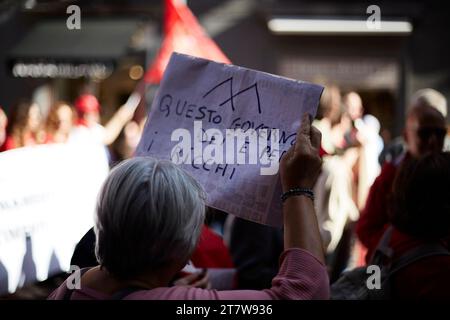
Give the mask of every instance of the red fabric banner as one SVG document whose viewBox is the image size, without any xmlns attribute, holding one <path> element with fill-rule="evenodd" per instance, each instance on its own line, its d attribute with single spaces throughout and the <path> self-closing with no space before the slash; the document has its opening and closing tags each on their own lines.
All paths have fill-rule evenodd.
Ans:
<svg viewBox="0 0 450 320">
<path fill-rule="evenodd" d="M 164 40 L 156 58 L 145 75 L 145 82 L 153 84 L 158 84 L 161 80 L 166 67 L 173 51 L 212 60 L 217 62 L 230 63 L 230 61 L 212 39 L 208 36 L 191 11 L 186 5 L 177 0 L 165 0 L 164 35 Z"/>
</svg>

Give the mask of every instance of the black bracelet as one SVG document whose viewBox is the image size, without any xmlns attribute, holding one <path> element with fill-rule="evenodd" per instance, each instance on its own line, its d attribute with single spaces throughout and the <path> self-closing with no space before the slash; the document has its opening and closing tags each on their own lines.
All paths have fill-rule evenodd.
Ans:
<svg viewBox="0 0 450 320">
<path fill-rule="evenodd" d="M 308 197 L 313 200 L 314 200 L 314 192 L 312 189 L 304 188 L 293 188 L 283 193 L 281 197 L 281 201 L 283 202 L 290 197 L 293 196 L 303 195 Z"/>
</svg>

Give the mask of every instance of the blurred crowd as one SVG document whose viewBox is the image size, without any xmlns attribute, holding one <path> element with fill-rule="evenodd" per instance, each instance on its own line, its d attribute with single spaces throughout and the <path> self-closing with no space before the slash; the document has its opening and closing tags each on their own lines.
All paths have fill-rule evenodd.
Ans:
<svg viewBox="0 0 450 320">
<path fill-rule="evenodd" d="M 353 91 L 343 94 L 337 86 L 328 84 L 322 96 L 317 117 L 311 124 L 321 132 L 321 142 L 318 150 L 322 163 L 321 169 L 312 186 L 315 195 L 313 211 L 317 219 L 320 247 L 323 251 L 329 284 L 338 282 L 344 272 L 373 262 L 384 238 L 393 252 L 388 258 L 393 262 L 425 244 L 440 244 L 448 250 L 450 232 L 449 155 L 449 138 L 446 120 L 447 104 L 445 97 L 434 89 L 424 89 L 415 93 L 408 103 L 403 135 L 385 144 L 380 134 L 381 122 L 374 116 L 365 112 L 363 101 L 358 93 Z M 310 286 L 312 290 L 322 286 L 317 265 L 308 257 L 289 251 L 287 243 L 292 235 L 285 219 L 285 227 L 281 229 L 270 227 L 233 217 L 209 207 L 198 231 L 198 239 L 188 260 L 192 270 L 186 267 L 170 279 L 170 286 L 223 289 L 272 290 L 269 297 L 301 298 L 304 292 L 297 287 Z M 111 164 L 131 158 L 142 134 L 144 121 L 136 121 L 133 117 L 140 99 L 136 96 L 120 107 L 106 124 L 100 125 L 100 103 L 94 95 L 85 94 L 77 98 L 73 104 L 61 101 L 54 104 L 45 117 L 36 103 L 22 101 L 10 108 L 11 112 L 9 116 L 0 108 L 0 151 L 48 143 L 66 143 L 86 136 L 106 146 Z M 449 298 L 450 274 L 450 255 L 429 253 L 401 267 L 395 275 L 393 295 L 398 298 Z M 125 266 L 108 255 L 108 247 L 115 238 L 108 234 L 108 213 L 104 212 L 96 228 L 91 229 L 79 242 L 71 263 L 84 267 L 94 267 L 99 263 L 122 277 Z M 317 279 L 310 283 L 298 275 L 302 270 L 287 272 L 296 266 L 295 261 L 313 265 L 310 270 L 304 264 L 305 274 Z M 166 202 L 177 204 L 178 199 L 169 196 L 162 205 L 155 204 L 154 208 L 172 213 L 178 210 Z M 184 183 L 175 169 L 167 167 L 163 175 L 178 177 L 172 179 L 182 187 Z M 85 276 L 96 284 L 103 276 L 99 270 Z M 317 258 L 319 254 L 302 242 L 296 246 L 310 252 Z M 293 277 L 308 284 L 288 286 Z M 327 298 L 326 290 L 322 288 L 321 295 L 303 296 L 313 298 Z M 292 293 L 285 295 L 280 294 L 284 289 L 302 291 L 297 295 Z M 159 222 L 161 228 L 169 233 L 176 229 Z M 149 254 L 166 255 L 161 250 L 149 249 Z M 109 190 L 103 190 L 106 199 L 115 186 L 112 181 Z M 129 284 L 126 276 L 113 283 L 121 288 L 120 281 Z M 123 179 L 118 166 L 116 179 Z M 183 198 L 186 206 L 195 200 Z M 165 248 L 164 238 L 156 244 Z M 158 165 L 152 162 L 148 165 L 155 170 Z M 127 171 L 137 170 L 130 163 Z M 153 265 L 142 258 L 139 263 Z M 136 252 L 146 249 L 136 245 Z M 167 297 L 172 298 L 175 292 L 169 292 Z M 311 130 L 311 143 L 314 147 L 313 134 Z M 284 259 L 280 268 L 280 254 Z M 299 162 L 308 160 L 299 156 Z M 158 182 L 163 190 L 166 184 Z M 167 250 L 176 245 L 171 242 Z M 52 296 L 64 298 L 65 294 Z M 212 296 L 198 295 L 204 299 Z M 134 228 L 137 220 L 132 218 Z M 104 242 L 99 249 L 99 240 Z M 313 236 L 307 241 L 315 241 Z"/>
<path fill-rule="evenodd" d="M 135 92 L 123 106 L 119 107 L 115 113 L 104 126 L 100 124 L 101 105 L 96 97 L 91 94 L 82 94 L 72 104 L 64 101 L 58 101 L 49 108 L 47 114 L 43 114 L 42 109 L 37 103 L 28 101 L 20 101 L 11 107 L 11 113 L 8 118 L 0 106 L 0 152 L 18 148 L 51 143 L 69 143 L 75 141 L 82 141 L 86 139 L 105 145 L 109 160 L 112 164 L 132 156 L 141 135 L 145 119 L 140 121 L 134 119 L 135 111 L 140 101 L 140 95 Z"/>
</svg>

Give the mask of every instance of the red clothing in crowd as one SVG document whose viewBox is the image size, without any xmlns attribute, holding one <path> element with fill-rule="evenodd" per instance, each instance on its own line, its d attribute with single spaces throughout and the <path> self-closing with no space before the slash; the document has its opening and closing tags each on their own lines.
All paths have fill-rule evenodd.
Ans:
<svg viewBox="0 0 450 320">
<path fill-rule="evenodd" d="M 450 256 L 433 256 L 416 261 L 398 272 L 393 279 L 393 297 L 403 299 L 450 299 Z M 362 213 L 357 225 L 356 232 L 363 245 L 367 247 L 366 263 L 370 263 L 370 259 L 389 223 L 388 211 L 389 199 L 392 192 L 393 185 L 399 162 L 392 163 L 385 163 L 382 168 L 381 172 L 370 189 L 365 208 Z M 390 244 L 394 254 L 393 258 L 394 260 L 411 249 L 419 245 L 424 243 L 424 241 L 407 235 L 399 231 L 394 228 Z M 448 243 L 446 245 L 448 249 Z"/>
<path fill-rule="evenodd" d="M 367 248 L 366 263 L 369 263 L 371 257 L 381 237 L 386 229 L 389 222 L 388 213 L 388 204 L 391 193 L 394 180 L 397 170 L 397 166 L 393 163 L 385 163 L 382 168 L 380 174 L 376 179 L 370 189 L 368 195 L 365 208 L 361 213 L 361 215 L 356 227 L 356 232 L 359 239 L 363 245 Z"/>
<path fill-rule="evenodd" d="M 210 228 L 205 225 L 203 225 L 202 231 L 196 248 L 191 257 L 191 260 L 195 267 L 200 268 L 233 268 L 234 266 L 228 249 L 224 243 L 221 237 L 214 233 Z"/>
<path fill-rule="evenodd" d="M 14 140 L 12 136 L 8 136 L 5 141 L 3 145 L 0 147 L 0 151 L 5 151 L 14 149 L 18 147 L 14 141 Z M 38 145 L 39 143 L 33 135 L 29 134 L 25 137 L 25 145 L 23 146 L 31 146 Z M 44 143 L 48 143 L 47 138 L 46 136 L 43 142 Z"/>
<path fill-rule="evenodd" d="M 11 136 L 8 136 L 5 141 L 3 145 L 2 144 L 0 152 L 1 151 L 5 151 L 10 150 L 16 148 L 14 141 Z"/>
<path fill-rule="evenodd" d="M 430 300 L 450 300 L 450 256 L 433 256 L 421 259 L 411 264 L 398 272 L 392 280 L 393 290 L 393 298 L 413 300 L 423 299 Z M 425 241 L 414 238 L 399 231 L 394 228 L 391 239 L 390 246 L 393 250 L 394 255 L 393 258 L 394 260 L 411 249 L 421 244 L 425 244 Z M 449 242 L 442 242 L 445 247 L 449 248 Z"/>
</svg>

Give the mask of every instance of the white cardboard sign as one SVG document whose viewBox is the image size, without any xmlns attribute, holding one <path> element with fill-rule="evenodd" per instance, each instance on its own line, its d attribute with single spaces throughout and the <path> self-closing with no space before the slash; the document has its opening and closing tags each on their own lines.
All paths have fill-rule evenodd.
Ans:
<svg viewBox="0 0 450 320">
<path fill-rule="evenodd" d="M 144 132 L 136 152 L 136 156 L 151 156 L 176 162 L 193 175 L 204 187 L 208 196 L 208 205 L 234 215 L 260 223 L 280 227 L 282 223 L 280 197 L 281 191 L 278 174 L 278 160 L 287 149 L 294 143 L 301 117 L 305 112 L 315 116 L 323 86 L 289 79 L 232 65 L 223 64 L 182 54 L 174 53 L 171 58 L 158 91 L 153 101 Z"/>
</svg>

